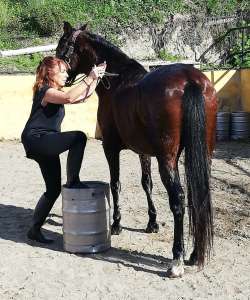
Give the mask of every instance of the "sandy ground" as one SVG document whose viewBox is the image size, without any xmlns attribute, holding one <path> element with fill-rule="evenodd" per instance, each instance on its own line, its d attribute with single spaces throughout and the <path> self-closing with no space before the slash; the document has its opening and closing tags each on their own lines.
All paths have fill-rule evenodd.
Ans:
<svg viewBox="0 0 250 300">
<path fill-rule="evenodd" d="M 53 245 L 45 246 L 27 241 L 26 234 L 35 204 L 43 189 L 43 183 L 36 163 L 25 158 L 22 146 L 19 142 L 0 142 L 0 247 L 1 251 L 0 262 L 0 299 L 152 299 L 250 299 L 250 228 L 249 219 L 250 197 L 250 144 L 235 142 L 218 144 L 213 162 L 212 182 L 215 216 L 215 241 L 214 254 L 209 264 L 199 273 L 195 267 L 185 267 L 185 276 L 179 279 L 170 279 L 166 277 L 166 271 L 171 259 L 173 218 L 168 205 L 168 199 L 158 174 L 156 162 L 153 158 L 153 177 L 154 187 L 153 194 L 157 210 L 160 229 L 159 234 L 147 234 L 143 231 L 147 223 L 147 207 L 146 198 L 140 184 L 140 171 L 138 156 L 128 150 L 121 153 L 121 177 L 122 189 L 121 196 L 122 224 L 124 228 L 120 236 L 112 236 L 112 248 L 106 252 L 93 255 L 76 255 L 64 252 L 62 242 L 62 221 L 61 198 L 57 202 L 44 228 L 47 236 L 56 239 Z M 99 141 L 89 140 L 87 147 L 81 174 L 83 180 L 96 180 L 109 181 L 108 167 Z M 185 222 L 186 249 L 189 256 L 191 249 L 191 242 L 188 238 L 187 216 Z M 65 167 L 66 155 L 62 154 L 63 181 L 65 181 Z"/>
</svg>

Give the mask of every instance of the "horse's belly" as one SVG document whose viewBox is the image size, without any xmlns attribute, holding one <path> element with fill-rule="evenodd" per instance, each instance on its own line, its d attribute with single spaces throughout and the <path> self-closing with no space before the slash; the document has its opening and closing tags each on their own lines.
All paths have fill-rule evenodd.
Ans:
<svg viewBox="0 0 250 300">
<path fill-rule="evenodd" d="M 154 154 L 154 150 L 152 146 L 152 142 L 148 131 L 147 126 L 149 126 L 149 120 L 145 120 L 145 114 L 144 110 L 141 106 L 141 102 L 135 89 L 132 89 L 125 92 L 115 99 L 114 100 L 112 109 L 115 122 L 118 131 L 121 139 L 123 143 L 126 148 L 130 149 L 139 154 L 147 154 L 153 156 Z"/>
<path fill-rule="evenodd" d="M 117 126 L 118 128 L 119 134 L 122 140 L 124 145 L 129 149 L 139 154 L 147 154 L 154 157 L 155 153 L 152 144 L 149 139 L 148 136 L 146 129 L 141 126 L 140 124 L 136 124 L 136 123 L 132 124 L 131 122 L 126 125 L 122 124 L 122 122 L 118 122 Z"/>
</svg>

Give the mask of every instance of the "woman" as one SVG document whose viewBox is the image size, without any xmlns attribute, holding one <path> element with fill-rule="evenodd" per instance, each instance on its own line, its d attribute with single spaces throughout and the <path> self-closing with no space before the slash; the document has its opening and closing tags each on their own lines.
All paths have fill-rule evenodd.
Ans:
<svg viewBox="0 0 250 300">
<path fill-rule="evenodd" d="M 39 164 L 46 187 L 46 191 L 40 198 L 35 208 L 32 221 L 32 225 L 27 234 L 28 238 L 43 243 L 49 243 L 53 241 L 44 237 L 41 231 L 41 228 L 61 191 L 61 168 L 59 156 L 64 151 L 69 150 L 67 161 L 67 187 L 81 187 L 79 175 L 80 170 L 87 138 L 83 132 L 77 131 L 61 132 L 61 125 L 64 115 L 64 104 L 73 104 L 82 102 L 91 95 L 97 86 L 98 78 L 101 78 L 104 74 L 106 67 L 106 63 L 96 66 L 94 66 L 88 76 L 79 84 L 66 92 L 61 91 L 68 77 L 67 71 L 68 67 L 65 62 L 52 56 L 49 56 L 44 58 L 37 68 L 36 75 L 36 80 L 33 89 L 33 103 L 30 116 L 23 131 L 21 139 L 25 149 L 27 157 L 33 159 Z"/>
</svg>

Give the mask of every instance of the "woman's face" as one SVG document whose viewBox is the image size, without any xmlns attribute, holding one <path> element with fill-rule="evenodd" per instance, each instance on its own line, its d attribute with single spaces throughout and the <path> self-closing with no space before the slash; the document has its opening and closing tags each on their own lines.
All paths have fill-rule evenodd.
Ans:
<svg viewBox="0 0 250 300">
<path fill-rule="evenodd" d="M 56 88 L 60 88 L 64 86 L 66 81 L 68 77 L 67 69 L 66 68 L 64 64 L 60 64 L 60 65 L 61 66 L 57 65 L 53 68 L 53 73 L 52 77 L 54 81 L 55 86 Z"/>
</svg>

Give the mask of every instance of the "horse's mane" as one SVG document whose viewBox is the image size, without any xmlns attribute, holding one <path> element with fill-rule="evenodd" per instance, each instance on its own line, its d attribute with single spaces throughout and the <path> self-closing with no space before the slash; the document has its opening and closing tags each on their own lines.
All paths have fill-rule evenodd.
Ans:
<svg viewBox="0 0 250 300">
<path fill-rule="evenodd" d="M 86 34 L 90 40 L 93 44 L 99 46 L 104 46 L 102 47 L 106 49 L 111 53 L 118 54 L 124 59 L 130 59 L 127 55 L 116 46 L 111 43 L 101 36 L 100 35 L 89 32 L 86 32 Z"/>
<path fill-rule="evenodd" d="M 118 65 L 120 66 L 118 71 L 120 75 L 119 79 L 120 87 L 124 86 L 129 86 L 133 85 L 141 79 L 147 73 L 144 67 L 140 63 L 126 55 L 124 52 L 101 36 L 87 31 L 85 34 L 89 41 L 95 49 L 103 49 L 100 51 L 106 51 L 106 55 Z"/>
</svg>

